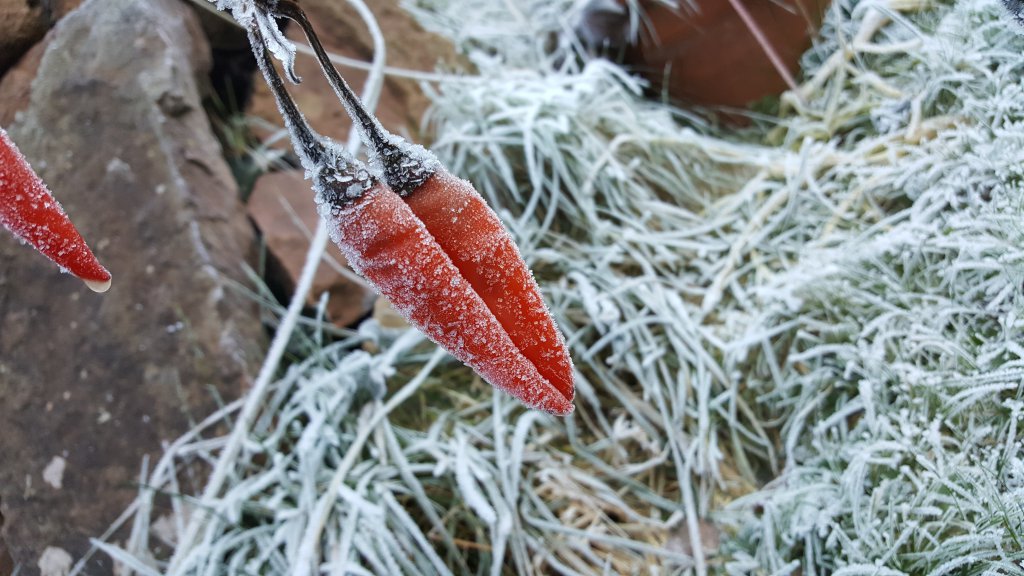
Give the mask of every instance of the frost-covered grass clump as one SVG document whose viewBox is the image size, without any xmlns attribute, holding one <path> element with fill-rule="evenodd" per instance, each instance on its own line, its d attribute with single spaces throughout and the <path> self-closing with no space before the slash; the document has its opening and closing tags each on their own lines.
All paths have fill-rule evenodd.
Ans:
<svg viewBox="0 0 1024 576">
<path fill-rule="evenodd" d="M 123 551 L 106 546 L 119 560 L 163 570 L 174 548 L 173 574 L 230 566 L 250 572 L 303 573 L 313 569 L 357 573 L 646 573 L 653 564 L 663 573 L 810 574 L 1024 574 L 1024 454 L 1017 429 L 1024 410 L 1024 89 L 1024 42 L 996 0 L 834 2 L 819 40 L 804 60 L 804 83 L 747 130 L 719 128 L 642 98 L 639 83 L 610 63 L 579 56 L 571 31 L 581 3 L 568 0 L 419 0 L 411 7 L 426 26 L 454 40 L 476 66 L 475 75 L 432 84 L 434 149 L 453 171 L 472 180 L 505 219 L 532 266 L 566 335 L 578 369 L 577 413 L 564 421 L 524 410 L 409 333 L 398 336 L 370 322 L 349 339 L 324 346 L 314 326 L 300 330 L 312 347 L 271 386 L 212 490 L 178 484 L 184 470 L 218 458 L 231 439 L 205 436 L 216 422 L 234 422 L 239 402 L 175 445 L 143 480 L 146 487 L 130 512 L 136 528 Z M 169 515 L 159 516 L 155 490 L 175 496 Z"/>
<path fill-rule="evenodd" d="M 785 95 L 778 118 L 761 118 L 756 129 L 737 133 L 677 126 L 664 108 L 635 101 L 631 82 L 600 61 L 567 73 L 561 54 L 523 66 L 522 49 L 504 51 L 508 38 L 481 34 L 472 45 L 484 81 L 471 87 L 441 85 L 433 112 L 440 151 L 508 212 L 522 237 L 537 238 L 536 268 L 562 280 L 552 288 L 591 392 L 581 395 L 594 445 L 614 434 L 602 417 L 644 431 L 665 464 L 651 468 L 692 486 L 696 508 L 722 530 L 720 551 L 707 557 L 710 565 L 733 571 L 871 574 L 1023 571 L 1021 448 L 1016 431 L 1022 408 L 1024 229 L 1020 183 L 1024 162 L 1024 42 L 997 2 L 838 2 L 831 9 L 821 39 L 805 59 L 805 80 L 799 92 Z M 648 463 L 644 450 L 624 448 L 612 463 L 617 472 Z M 659 491 L 685 512 L 685 492 Z M 624 480 L 617 488 L 638 496 L 644 492 Z M 455 19 L 432 18 L 439 30 Z"/>
</svg>

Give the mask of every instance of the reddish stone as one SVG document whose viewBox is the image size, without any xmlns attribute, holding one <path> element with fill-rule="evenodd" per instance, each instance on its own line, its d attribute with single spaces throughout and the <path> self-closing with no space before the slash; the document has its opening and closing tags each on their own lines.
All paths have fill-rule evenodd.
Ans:
<svg viewBox="0 0 1024 576">
<path fill-rule="evenodd" d="M 729 0 L 695 0 L 698 10 L 670 9 L 659 3 L 644 2 L 653 30 L 643 34 L 639 44 L 628 51 L 627 63 L 646 77 L 656 93 L 666 92 L 674 100 L 700 105 L 743 107 L 763 97 L 779 94 L 788 88 L 786 83 Z M 810 46 L 812 37 L 828 4 L 828 0 L 785 0 L 780 3 L 764 0 L 740 0 L 793 76 L 798 75 L 800 57 Z"/>
<path fill-rule="evenodd" d="M 0 0 L 0 73 L 7 69 L 26 51 L 44 35 L 50 23 L 45 10 L 38 3 L 27 0 Z"/>
<path fill-rule="evenodd" d="M 248 212 L 263 235 L 268 257 L 268 281 L 279 286 L 289 295 L 293 292 L 303 267 L 308 249 L 319 218 L 316 211 L 310 182 L 304 179 L 302 171 L 286 171 L 266 174 L 258 179 L 248 202 Z M 330 243 L 316 274 L 307 302 L 311 306 L 316 305 L 322 293 L 329 293 L 327 313 L 330 320 L 340 326 L 351 326 L 367 315 L 373 307 L 375 292 L 349 270 L 345 258 L 334 244 Z M 341 269 L 348 271 L 348 275 L 342 274 Z"/>
<path fill-rule="evenodd" d="M 42 58 L 53 35 L 47 35 L 44 39 L 37 43 L 12 67 L 0 79 L 0 126 L 10 126 L 14 120 L 17 113 L 28 108 L 31 94 L 31 84 L 35 77 Z"/>
</svg>

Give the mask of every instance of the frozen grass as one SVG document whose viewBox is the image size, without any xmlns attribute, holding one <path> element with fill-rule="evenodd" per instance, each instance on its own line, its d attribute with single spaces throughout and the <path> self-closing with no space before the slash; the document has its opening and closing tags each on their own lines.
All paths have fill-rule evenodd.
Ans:
<svg viewBox="0 0 1024 576">
<path fill-rule="evenodd" d="M 640 85 L 609 63 L 580 60 L 570 33 L 580 5 L 568 0 L 420 0 L 412 9 L 428 27 L 453 39 L 477 66 L 477 77 L 432 85 L 435 152 L 476 185 L 505 218 L 530 262 L 571 345 L 578 370 L 578 412 L 564 421 L 524 410 L 410 332 L 391 332 L 370 321 L 356 335 L 327 344 L 313 323 L 281 325 L 307 353 L 275 376 L 228 459 L 222 426 L 236 423 L 240 400 L 171 445 L 153 469 L 143 466 L 140 497 L 124 517 L 133 527 L 131 539 L 102 549 L 142 573 L 162 571 L 176 543 L 174 573 L 475 573 L 647 573 L 653 564 L 662 573 L 801 574 L 1024 574 L 1024 452 L 1018 439 L 1024 377 L 1024 203 L 1019 194 L 1024 175 L 1024 43 L 995 0 L 835 2 L 817 45 L 806 57 L 800 94 L 783 97 L 779 112 L 740 132 L 711 128 L 639 98 Z M 224 475 L 215 490 L 201 481 L 219 458 Z"/>
</svg>

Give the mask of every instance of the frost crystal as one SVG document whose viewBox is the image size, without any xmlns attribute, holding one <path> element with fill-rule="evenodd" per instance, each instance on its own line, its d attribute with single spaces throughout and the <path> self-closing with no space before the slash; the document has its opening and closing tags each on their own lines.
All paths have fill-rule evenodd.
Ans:
<svg viewBox="0 0 1024 576">
<path fill-rule="evenodd" d="M 258 26 L 261 34 L 267 47 L 283 65 L 287 76 L 295 83 L 299 80 L 294 71 L 294 63 L 296 51 L 295 45 L 283 35 L 274 18 L 268 16 L 267 5 L 272 4 L 275 0 L 208 0 L 216 5 L 217 9 L 230 13 L 233 19 L 245 30 L 249 30 L 254 24 Z"/>
</svg>

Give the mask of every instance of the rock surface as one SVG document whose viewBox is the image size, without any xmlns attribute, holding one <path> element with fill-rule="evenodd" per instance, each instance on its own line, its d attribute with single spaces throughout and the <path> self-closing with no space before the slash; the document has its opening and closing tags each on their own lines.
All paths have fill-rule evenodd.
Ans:
<svg viewBox="0 0 1024 576">
<path fill-rule="evenodd" d="M 135 496 L 143 455 L 159 456 L 162 442 L 174 439 L 188 428 L 188 419 L 204 417 L 212 409 L 211 386 L 230 399 L 249 383 L 261 357 L 265 337 L 253 304 L 232 288 L 232 280 L 243 282 L 243 264 L 255 256 L 254 235 L 200 103 L 199 80 L 209 71 L 209 51 L 191 11 L 179 0 L 89 0 L 59 23 L 40 65 L 29 107 L 8 130 L 113 276 L 113 286 L 107 294 L 95 294 L 8 235 L 0 235 L 0 451 L 0 534 L 20 575 L 36 574 L 62 550 L 77 562 L 89 548 L 88 538 L 101 535 Z M 110 559 L 97 553 L 85 568 L 88 574 L 111 573 Z"/>
<path fill-rule="evenodd" d="M 292 294 L 301 272 L 312 236 L 319 221 L 309 181 L 305 180 L 302 171 L 286 171 L 266 174 L 258 180 L 248 201 L 248 213 L 262 233 L 268 256 L 268 279 L 274 278 L 284 294 Z M 315 275 L 311 292 L 306 301 L 311 307 L 316 305 L 323 292 L 330 294 L 327 309 L 328 319 L 340 326 L 351 325 L 367 315 L 373 307 L 375 293 L 366 283 L 356 280 L 355 273 L 348 270 L 346 260 L 337 247 L 331 243 Z"/>
<path fill-rule="evenodd" d="M 0 126 L 10 126 L 15 119 L 18 112 L 24 111 L 30 103 L 32 81 L 35 77 L 43 55 L 48 47 L 51 35 L 47 35 L 44 39 L 32 46 L 0 79 Z"/>
<path fill-rule="evenodd" d="M 2 74 L 42 37 L 45 32 L 61 18 L 80 4 L 81 0 L 0 0 L 0 74 Z"/>
<path fill-rule="evenodd" d="M 42 37 L 49 25 L 48 18 L 42 6 L 37 2 L 29 0 L 0 0 L 0 74 L 10 66 L 37 41 Z"/>
<path fill-rule="evenodd" d="M 584 13 L 579 32 L 593 47 L 608 43 L 612 48 L 625 48 L 625 64 L 651 82 L 651 93 L 683 103 L 715 107 L 743 107 L 766 96 L 778 95 L 789 88 L 744 20 L 731 3 L 725 0 L 697 0 L 682 3 L 679 9 L 653 0 L 640 0 L 648 26 L 644 26 L 637 44 L 627 48 L 622 46 L 630 27 L 626 0 L 592 0 Z M 831 0 L 741 0 L 741 4 L 793 76 L 798 75 L 800 58 L 811 43 L 811 36 L 820 24 Z"/>
</svg>

